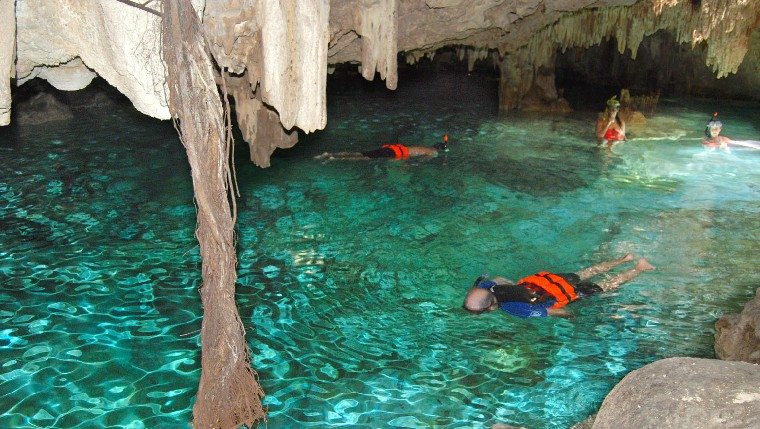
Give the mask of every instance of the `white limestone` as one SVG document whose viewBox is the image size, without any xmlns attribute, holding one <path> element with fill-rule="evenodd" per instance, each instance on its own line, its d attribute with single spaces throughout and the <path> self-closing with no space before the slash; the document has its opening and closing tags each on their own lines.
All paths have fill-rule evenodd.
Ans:
<svg viewBox="0 0 760 429">
<path fill-rule="evenodd" d="M 128 97 L 139 111 L 157 118 L 168 119 L 163 62 L 160 57 L 159 42 L 160 24 L 158 16 L 112 0 L 89 1 L 75 0 L 18 0 L 16 4 L 17 38 L 17 53 L 16 76 L 20 83 L 35 75 L 47 79 L 51 84 L 62 89 L 80 89 L 95 72 Z M 50 69 L 66 65 L 55 72 Z"/>
<path fill-rule="evenodd" d="M 4 23 L 0 27 L 0 126 L 8 125 L 10 121 L 11 97 L 10 80 L 14 73 L 15 47 L 16 30 L 15 25 L 15 0 L 0 0 L 0 22 Z"/>
</svg>

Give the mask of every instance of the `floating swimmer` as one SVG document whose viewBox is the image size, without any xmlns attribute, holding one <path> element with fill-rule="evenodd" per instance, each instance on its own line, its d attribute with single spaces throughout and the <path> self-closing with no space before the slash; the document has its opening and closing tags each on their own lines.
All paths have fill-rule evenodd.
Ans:
<svg viewBox="0 0 760 429">
<path fill-rule="evenodd" d="M 435 157 L 441 152 L 449 152 L 448 143 L 449 139 L 448 134 L 444 134 L 442 142 L 436 144 L 431 147 L 419 146 L 407 146 L 399 143 L 391 144 L 386 144 L 377 149 L 361 152 L 333 152 L 335 153 L 326 152 L 320 155 L 314 157 L 315 159 L 334 160 L 358 160 L 384 158 L 401 160 L 413 157 Z"/>
<path fill-rule="evenodd" d="M 598 284 L 588 281 L 592 277 L 604 273 L 619 265 L 634 260 L 633 254 L 627 254 L 617 259 L 602 263 L 571 273 L 556 274 L 547 272 L 541 272 L 518 280 L 516 284 L 502 277 L 496 277 L 492 281 L 482 276 L 477 279 L 465 297 L 463 308 L 469 312 L 476 314 L 500 309 L 512 315 L 523 318 L 553 316 L 567 317 L 572 316 L 562 307 L 581 297 L 604 291 L 614 290 L 624 283 L 631 280 L 643 272 L 656 269 L 645 258 L 639 258 L 634 267 Z"/>
</svg>

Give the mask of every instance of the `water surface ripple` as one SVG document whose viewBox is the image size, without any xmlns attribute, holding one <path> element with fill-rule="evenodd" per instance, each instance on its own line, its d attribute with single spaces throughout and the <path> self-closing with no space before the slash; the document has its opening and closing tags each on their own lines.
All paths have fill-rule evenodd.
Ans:
<svg viewBox="0 0 760 429">
<path fill-rule="evenodd" d="M 706 152 L 697 141 L 710 111 L 721 108 L 726 134 L 737 139 L 760 139 L 760 106 L 664 99 L 646 128 L 631 127 L 632 140 L 605 152 L 593 146 L 594 106 L 580 106 L 570 115 L 496 114 L 494 81 L 478 75 L 443 74 L 402 80 L 398 91 L 390 93 L 372 85 L 331 80 L 328 129 L 303 138 L 295 149 L 277 152 L 271 168 L 263 170 L 248 164 L 245 146 L 239 145 L 238 301 L 255 367 L 266 394 L 270 428 L 478 428 L 504 423 L 532 428 L 566 428 L 595 412 L 607 392 L 629 371 L 668 356 L 712 357 L 713 324 L 721 314 L 738 311 L 760 283 L 755 263 L 760 237 L 760 151 Z M 0 131 L 0 320 L 0 428 L 187 428 L 200 372 L 200 260 L 194 235 L 195 210 L 187 161 L 171 125 L 146 119 L 124 107 L 78 115 L 75 121 L 42 126 L 16 126 Z M 543 269 L 571 271 L 628 252 L 646 255 L 658 267 L 617 291 L 572 303 L 573 319 L 520 320 L 499 312 L 474 317 L 460 310 L 462 296 L 474 278 L 485 272 L 514 278 Z M 449 154 L 426 161 L 317 162 L 311 157 L 324 151 L 365 150 L 390 141 L 431 145 L 445 132 L 453 138 Z"/>
</svg>

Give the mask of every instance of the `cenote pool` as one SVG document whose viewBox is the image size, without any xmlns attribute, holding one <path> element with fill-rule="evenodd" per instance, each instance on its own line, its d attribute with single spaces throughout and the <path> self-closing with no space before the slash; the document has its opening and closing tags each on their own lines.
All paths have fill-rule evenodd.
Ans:
<svg viewBox="0 0 760 429">
<path fill-rule="evenodd" d="M 606 152 L 593 144 L 593 122 L 608 94 L 599 94 L 596 105 L 579 106 L 569 115 L 515 113 L 500 116 L 496 109 L 496 81 L 474 74 L 441 73 L 400 79 L 400 89 L 392 93 L 370 83 L 330 81 L 327 130 L 304 137 L 296 148 L 278 152 L 268 170 L 252 166 L 242 142 L 237 151 L 239 276 L 237 301 L 269 412 L 268 428 L 478 428 L 503 423 L 532 428 L 566 428 L 595 412 L 610 389 L 627 373 L 657 359 L 673 356 L 713 357 L 713 324 L 723 313 L 738 312 L 760 284 L 756 267 L 760 234 L 760 151 L 705 152 L 698 140 L 711 111 L 720 110 L 726 136 L 760 140 L 760 105 L 664 98 L 646 128 L 631 126 L 630 140 Z M 80 113 L 74 121 L 0 129 L 0 378 L 1 428 L 187 428 L 200 373 L 200 268 L 189 167 L 173 127 L 120 107 Z M 545 269 L 572 271 L 628 252 L 646 256 L 659 269 L 642 275 L 616 292 L 590 297 L 569 306 L 576 318 L 520 320 L 499 312 L 474 317 L 461 310 L 462 297 L 476 276 L 485 273 L 515 278 Z M 311 157 L 324 151 L 365 150 L 392 140 L 431 146 L 446 132 L 452 137 L 450 153 L 427 161 L 318 162 Z"/>
</svg>

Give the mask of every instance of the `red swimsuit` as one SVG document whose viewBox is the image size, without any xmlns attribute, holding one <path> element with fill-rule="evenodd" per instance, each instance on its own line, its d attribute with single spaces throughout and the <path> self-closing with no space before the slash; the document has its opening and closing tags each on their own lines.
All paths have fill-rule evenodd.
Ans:
<svg viewBox="0 0 760 429">
<path fill-rule="evenodd" d="M 625 136 L 620 130 L 613 128 L 608 128 L 604 135 L 604 139 L 608 141 L 619 141 L 624 140 Z"/>
</svg>

